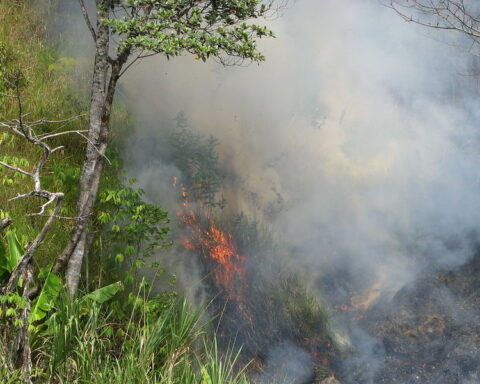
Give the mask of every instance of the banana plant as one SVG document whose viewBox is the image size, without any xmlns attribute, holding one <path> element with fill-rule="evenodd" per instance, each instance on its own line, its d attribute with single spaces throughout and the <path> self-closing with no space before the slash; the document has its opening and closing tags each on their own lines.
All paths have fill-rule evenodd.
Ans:
<svg viewBox="0 0 480 384">
<path fill-rule="evenodd" d="M 13 271 L 22 255 L 23 255 L 23 249 L 14 231 L 7 231 L 6 235 L 7 245 L 0 241 L 0 282 L 1 282 Z"/>
<path fill-rule="evenodd" d="M 34 328 L 34 324 L 44 319 L 47 315 L 54 307 L 55 302 L 61 291 L 63 286 L 61 278 L 52 272 L 52 267 L 42 268 L 38 274 L 37 279 L 44 282 L 40 292 L 31 305 L 29 320 L 31 327 Z M 6 234 L 6 245 L 0 240 L 0 284 L 5 284 L 9 276 L 15 268 L 24 251 L 14 231 L 8 231 Z M 76 299 L 83 305 L 87 304 L 90 301 L 101 304 L 107 301 L 123 288 L 122 282 L 117 282 L 100 288 L 81 297 Z"/>
</svg>

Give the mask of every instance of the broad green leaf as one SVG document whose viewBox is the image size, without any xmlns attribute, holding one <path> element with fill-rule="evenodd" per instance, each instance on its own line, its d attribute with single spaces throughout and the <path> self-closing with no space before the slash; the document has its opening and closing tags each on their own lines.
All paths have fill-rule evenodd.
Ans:
<svg viewBox="0 0 480 384">
<path fill-rule="evenodd" d="M 8 267 L 7 269 L 8 264 L 7 257 L 7 251 L 5 246 L 1 240 L 0 243 L 0 278 L 6 273 L 8 272 Z"/>
<path fill-rule="evenodd" d="M 31 311 L 29 319 L 30 323 L 38 321 L 44 318 L 47 312 L 52 308 L 54 301 L 60 292 L 62 286 L 62 282 L 61 278 L 52 273 L 50 268 L 39 296 L 34 303 L 33 307 Z"/>
<path fill-rule="evenodd" d="M 8 243 L 8 251 L 6 256 L 7 260 L 7 269 L 10 273 L 14 270 L 17 265 L 19 260 L 24 252 L 23 248 L 20 244 L 16 235 L 14 231 L 7 231 L 6 235 Z"/>
<path fill-rule="evenodd" d="M 82 297 L 82 300 L 89 299 L 101 304 L 107 301 L 113 297 L 118 292 L 123 289 L 123 285 L 121 282 L 117 282 L 98 289 Z"/>
</svg>

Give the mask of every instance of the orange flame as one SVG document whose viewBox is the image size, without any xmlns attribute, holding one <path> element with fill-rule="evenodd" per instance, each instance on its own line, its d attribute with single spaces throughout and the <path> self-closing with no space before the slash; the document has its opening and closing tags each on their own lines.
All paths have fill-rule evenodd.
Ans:
<svg viewBox="0 0 480 384">
<path fill-rule="evenodd" d="M 185 187 L 181 185 L 180 190 L 182 198 L 182 206 L 177 213 L 183 223 L 189 230 L 190 234 L 182 239 L 182 243 L 185 248 L 202 254 L 209 260 L 213 262 L 213 274 L 215 283 L 218 289 L 224 291 L 227 295 L 228 299 L 244 304 L 244 297 L 243 293 L 246 282 L 246 278 L 245 257 L 239 254 L 231 234 L 226 232 L 220 228 L 210 216 L 207 210 L 202 209 L 201 213 L 208 221 L 208 225 L 205 230 L 205 223 L 203 225 L 197 213 L 189 207 L 188 193 Z M 244 311 L 247 321 L 252 322 L 253 320 L 249 314 Z"/>
</svg>

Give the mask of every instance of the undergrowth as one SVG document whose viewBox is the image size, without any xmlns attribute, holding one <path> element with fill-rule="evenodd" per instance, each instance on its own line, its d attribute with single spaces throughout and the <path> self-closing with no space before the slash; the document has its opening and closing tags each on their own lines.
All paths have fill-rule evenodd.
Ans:
<svg viewBox="0 0 480 384">
<path fill-rule="evenodd" d="M 243 371 L 235 367 L 238 355 L 233 349 L 221 355 L 216 344 L 206 332 L 209 325 L 200 321 L 200 312 L 191 310 L 185 301 L 163 297 L 149 298 L 147 290 L 140 288 L 136 295 L 132 295 L 120 305 L 120 300 L 116 299 L 102 303 L 86 294 L 71 302 L 65 294 L 61 294 L 56 300 L 52 314 L 46 322 L 32 327 L 31 333 L 32 353 L 34 364 L 34 379 L 36 383 L 148 384 L 152 383 L 173 384 L 248 384 Z M 10 347 L 4 342 L 10 339 L 6 333 L 12 330 L 4 327 L 0 332 L 0 383 L 20 383 L 21 374 L 8 358 Z"/>
<path fill-rule="evenodd" d="M 32 303 L 27 325 L 33 366 L 31 377 L 35 383 L 87 383 L 238 384 L 247 383 L 243 369 L 236 367 L 238 352 L 233 349 L 220 351 L 214 337 L 209 332 L 210 325 L 201 321 L 201 313 L 193 310 L 172 291 L 152 297 L 150 284 L 135 274 L 139 268 L 150 267 L 160 276 L 165 272 L 156 265 L 146 265 L 145 259 L 155 249 L 169 246 L 166 238 L 168 219 L 165 211 L 142 202 L 142 191 L 123 186 L 119 176 L 120 160 L 114 150 L 109 152 L 91 232 L 97 234 L 96 241 L 81 293 L 73 300 L 61 288 L 61 279 L 51 273 L 51 266 L 69 239 L 72 221 L 58 219 L 34 257 L 34 281 L 44 281 L 41 293 Z M 33 1 L 16 2 L 0 0 L 0 95 L 0 122 L 15 119 L 18 106 L 13 98 L 6 96 L 12 92 L 11 78 L 22 78 L 22 101 L 29 119 L 60 120 L 74 116 L 81 116 L 61 129 L 70 130 L 85 130 L 88 98 L 79 92 L 76 82 L 83 63 L 71 57 L 45 38 L 45 32 Z M 33 199 L 9 200 L 16 195 L 31 189 L 30 180 L 13 171 L 0 167 L 0 217 L 12 217 L 14 224 L 0 238 L 0 277 L 5 284 L 22 253 L 25 244 L 32 240 L 43 225 L 45 217 L 28 217 L 27 214 L 38 211 L 39 202 Z M 65 193 L 65 203 L 60 215 L 74 217 L 79 174 L 84 154 L 85 139 L 77 134 L 59 137 L 57 144 L 65 147 L 50 158 L 41 181 L 46 189 Z M 24 383 L 26 378 L 18 366 L 14 346 L 19 329 L 25 326 L 18 314 L 26 308 L 26 301 L 18 290 L 0 297 L 0 384 Z M 0 129 L 0 161 L 31 170 L 41 153 L 34 146 Z M 128 125 L 128 115 L 122 106 L 116 106 L 113 124 L 121 120 L 123 125 Z"/>
</svg>

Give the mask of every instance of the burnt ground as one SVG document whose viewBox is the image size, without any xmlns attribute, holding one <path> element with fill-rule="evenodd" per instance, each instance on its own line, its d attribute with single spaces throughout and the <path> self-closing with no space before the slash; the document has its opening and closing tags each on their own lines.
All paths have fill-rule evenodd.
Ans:
<svg viewBox="0 0 480 384">
<path fill-rule="evenodd" d="M 372 349 L 380 365 L 370 374 L 363 373 L 358 363 L 355 368 L 348 367 L 345 372 L 344 382 L 350 384 L 368 383 L 403 384 L 480 384 L 480 252 L 467 264 L 452 271 L 440 271 L 420 279 L 415 284 L 400 291 L 389 304 L 379 304 L 371 309 L 369 317 L 359 325 L 375 338 L 377 344 Z"/>
</svg>

